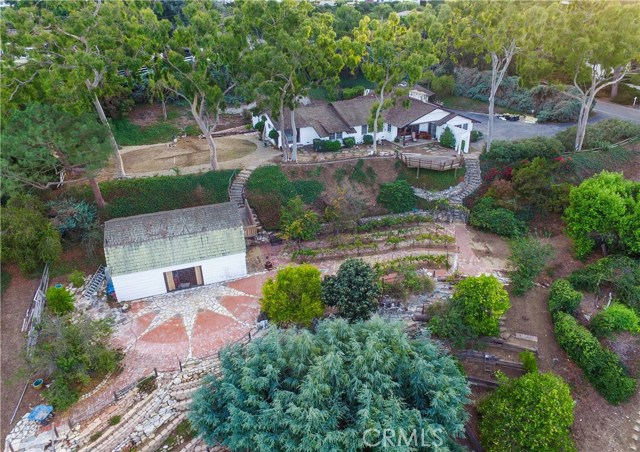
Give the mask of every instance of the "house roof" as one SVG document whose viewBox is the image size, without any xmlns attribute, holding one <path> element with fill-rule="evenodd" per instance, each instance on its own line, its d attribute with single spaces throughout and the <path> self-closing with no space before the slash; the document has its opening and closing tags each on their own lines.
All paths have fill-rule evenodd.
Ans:
<svg viewBox="0 0 640 452">
<path fill-rule="evenodd" d="M 323 104 L 301 106 L 295 110 L 297 128 L 313 127 L 320 137 L 325 137 L 330 134 L 340 132 L 355 133 L 354 127 L 368 124 L 372 108 L 377 98 L 372 94 L 351 99 Z M 396 105 L 382 113 L 384 121 L 398 127 L 405 127 L 420 118 L 438 109 L 448 113 L 443 119 L 434 122 L 440 126 L 458 115 L 475 123 L 480 122 L 473 119 L 451 111 L 441 106 L 409 97 L 403 96 L 396 100 Z M 285 110 L 284 115 L 285 129 L 291 131 L 290 110 Z M 412 90 L 417 90 L 429 96 L 434 94 L 426 88 L 416 85 Z M 280 121 L 273 121 L 276 128 L 281 129 Z"/>
<path fill-rule="evenodd" d="M 112 276 L 132 273 L 210 259 L 246 251 L 242 222 L 237 207 L 231 203 L 224 203 L 114 219 L 105 222 L 104 247 L 106 260 Z"/>
<path fill-rule="evenodd" d="M 450 120 L 457 116 L 459 116 L 455 113 L 449 113 L 449 114 L 442 118 L 433 122 L 435 125 L 440 126 L 445 124 Z"/>
</svg>

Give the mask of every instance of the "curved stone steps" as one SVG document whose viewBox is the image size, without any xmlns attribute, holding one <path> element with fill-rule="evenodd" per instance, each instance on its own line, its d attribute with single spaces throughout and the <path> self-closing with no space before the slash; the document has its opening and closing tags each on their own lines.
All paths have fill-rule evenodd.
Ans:
<svg viewBox="0 0 640 452">
<path fill-rule="evenodd" d="M 161 431 L 141 446 L 138 450 L 141 452 L 152 452 L 158 450 L 160 446 L 175 430 L 179 423 L 186 419 L 186 412 L 179 413 L 167 423 L 158 429 Z"/>
</svg>

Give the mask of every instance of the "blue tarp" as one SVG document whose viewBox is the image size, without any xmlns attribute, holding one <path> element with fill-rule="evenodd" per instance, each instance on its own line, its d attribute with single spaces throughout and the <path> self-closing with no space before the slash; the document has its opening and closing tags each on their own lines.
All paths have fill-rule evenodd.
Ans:
<svg viewBox="0 0 640 452">
<path fill-rule="evenodd" d="M 28 416 L 29 420 L 41 422 L 47 419 L 47 418 L 51 413 L 53 411 L 53 407 L 49 405 L 38 405 L 32 409 Z"/>
</svg>

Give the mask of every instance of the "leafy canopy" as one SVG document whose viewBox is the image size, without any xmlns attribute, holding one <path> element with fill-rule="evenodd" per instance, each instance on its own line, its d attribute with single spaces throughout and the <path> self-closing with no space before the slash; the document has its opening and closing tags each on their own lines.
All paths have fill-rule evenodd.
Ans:
<svg viewBox="0 0 640 452">
<path fill-rule="evenodd" d="M 322 283 L 322 300 L 326 305 L 338 307 L 340 316 L 352 322 L 360 320 L 367 320 L 377 309 L 381 292 L 376 273 L 371 266 L 362 260 L 350 258 L 341 264 L 336 275 L 325 277 Z"/>
<path fill-rule="evenodd" d="M 458 283 L 451 301 L 460 310 L 465 324 L 469 326 L 477 335 L 495 336 L 499 334 L 499 327 L 498 320 L 510 307 L 509 295 L 498 279 L 491 275 L 482 275 L 475 277 L 469 277 Z"/>
<path fill-rule="evenodd" d="M 574 421 L 573 408 L 574 402 L 570 393 L 569 386 L 559 377 L 551 373 L 531 372 L 519 378 L 505 381 L 488 397 L 479 404 L 481 442 L 488 452 L 517 451 L 575 451 L 575 446 L 569 430 Z"/>
<path fill-rule="evenodd" d="M 564 220 L 567 226 L 566 231 L 568 236 L 572 239 L 575 253 L 578 258 L 586 258 L 593 250 L 597 243 L 601 243 L 616 250 L 620 250 L 630 254 L 640 254 L 640 184 L 624 178 L 621 173 L 603 172 L 584 181 L 578 186 L 571 189 L 569 206 L 565 211 Z"/>
<path fill-rule="evenodd" d="M 8 201 L 7 206 L 2 208 L 0 214 L 2 218 L 1 226 L 2 232 L 2 254 L 4 262 L 16 262 L 23 273 L 28 274 L 36 271 L 47 263 L 55 263 L 60 257 L 62 253 L 60 234 L 44 214 L 44 205 L 36 198 L 24 195 L 18 195 Z"/>
<path fill-rule="evenodd" d="M 262 289 L 263 296 L 261 300 L 261 306 L 271 321 L 281 326 L 292 325 L 290 324 L 306 326 L 311 325 L 312 320 L 322 315 L 323 311 L 323 306 L 321 298 L 321 284 L 320 271 L 314 266 L 307 264 L 297 266 L 290 266 L 278 271 L 275 279 L 268 279 Z"/>
<path fill-rule="evenodd" d="M 425 441 L 451 447 L 453 438 L 463 435 L 467 416 L 464 410 L 469 391 L 465 378 L 455 361 L 426 336 L 409 337 L 403 330 L 403 324 L 375 319 L 352 324 L 344 320 L 324 321 L 319 324 L 316 332 L 273 329 L 264 337 L 243 348 L 238 346 L 225 349 L 221 355 L 220 377 L 208 377 L 203 387 L 197 391 L 189 417 L 194 427 L 208 444 L 219 442 L 233 450 L 275 451 L 355 451 L 368 450 L 363 443 L 363 435 L 367 429 L 402 429 L 409 434 L 414 429 L 424 432 Z"/>
</svg>

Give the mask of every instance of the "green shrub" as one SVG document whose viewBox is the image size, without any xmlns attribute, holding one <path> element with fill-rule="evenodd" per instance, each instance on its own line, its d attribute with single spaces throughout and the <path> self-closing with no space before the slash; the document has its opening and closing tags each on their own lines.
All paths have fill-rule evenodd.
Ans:
<svg viewBox="0 0 640 452">
<path fill-rule="evenodd" d="M 351 148 L 355 146 L 356 142 L 355 138 L 351 137 L 347 137 L 342 140 L 343 144 L 346 148 Z"/>
<path fill-rule="evenodd" d="M 191 124 L 185 127 L 185 134 L 188 136 L 192 137 L 196 137 L 202 135 L 202 132 L 198 125 L 193 124 Z"/>
<path fill-rule="evenodd" d="M 380 204 L 388 210 L 394 213 L 399 213 L 408 211 L 414 209 L 416 204 L 416 198 L 412 187 L 405 180 L 397 180 L 399 181 L 385 183 L 381 185 L 379 194 L 377 200 Z"/>
<path fill-rule="evenodd" d="M 85 279 L 84 274 L 82 271 L 78 270 L 74 270 L 69 274 L 68 278 L 69 282 L 75 287 L 77 288 L 81 287 L 84 283 Z"/>
<path fill-rule="evenodd" d="M 445 147 L 452 148 L 450 149 L 455 149 L 456 145 L 456 140 L 455 135 L 454 135 L 452 130 L 447 126 L 440 136 L 440 144 Z"/>
<path fill-rule="evenodd" d="M 573 314 L 580 304 L 583 298 L 581 293 L 573 288 L 570 282 L 565 279 L 558 279 L 551 285 L 549 293 L 549 308 L 552 313 L 561 312 Z"/>
<path fill-rule="evenodd" d="M 483 133 L 477 130 L 472 130 L 470 136 L 470 140 L 472 143 L 475 142 L 479 141 L 483 136 Z"/>
<path fill-rule="evenodd" d="M 100 183 L 100 187 L 104 198 L 108 205 L 105 211 L 100 214 L 107 220 L 110 219 L 211 204 L 229 202 L 228 186 L 234 172 L 233 170 L 221 170 L 195 175 L 167 176 L 159 176 L 144 178 L 113 180 Z M 72 190 L 73 194 L 86 200 L 92 199 L 91 189 L 85 186 Z"/>
<path fill-rule="evenodd" d="M 350 88 L 346 87 L 342 89 L 342 96 L 343 100 L 347 100 L 355 98 L 363 95 L 365 90 L 364 86 L 358 85 L 355 86 Z"/>
<path fill-rule="evenodd" d="M 456 285 L 452 300 L 453 304 L 462 314 L 464 323 L 477 335 L 494 336 L 499 335 L 499 319 L 511 307 L 508 293 L 500 282 L 494 275 L 483 275 L 475 277 L 469 277 L 461 281 Z"/>
<path fill-rule="evenodd" d="M 553 251 L 552 246 L 548 244 L 544 245 L 532 237 L 511 240 L 509 244 L 511 251 L 509 261 L 514 270 L 509 274 L 513 291 L 516 295 L 522 295 L 532 288 L 536 279 L 547 263 L 553 256 Z"/>
<path fill-rule="evenodd" d="M 340 141 L 338 140 L 323 140 L 321 143 L 321 151 L 326 152 L 335 152 L 339 151 L 342 145 Z"/>
<path fill-rule="evenodd" d="M 50 287 L 46 293 L 46 299 L 47 305 L 51 311 L 57 315 L 64 315 L 74 310 L 74 297 L 65 287 Z"/>
<path fill-rule="evenodd" d="M 606 245 L 609 250 L 618 251 L 630 254 L 640 254 L 640 199 L 636 196 L 640 188 L 640 183 L 625 179 L 622 173 L 611 173 L 604 171 L 599 174 L 585 180 L 577 187 L 572 188 L 569 197 L 569 207 L 565 210 L 564 219 L 566 226 L 566 233 L 572 240 L 576 256 L 581 259 L 586 258 L 598 244 Z"/>
<path fill-rule="evenodd" d="M 540 374 L 534 371 L 516 379 L 508 379 L 504 376 L 500 376 L 501 384 L 497 389 L 477 405 L 480 416 L 480 439 L 487 452 L 528 451 L 558 451 L 568 452 L 576 450 L 570 430 L 574 419 L 573 412 L 574 404 L 568 384 L 559 377 L 551 373 Z"/>
<path fill-rule="evenodd" d="M 282 206 L 291 199 L 296 196 L 296 188 L 279 166 L 271 165 L 257 168 L 251 175 L 248 180 L 246 185 L 248 202 L 256 212 L 263 226 L 269 230 L 277 229 L 280 222 L 280 213 Z M 306 189 L 310 187 L 302 184 Z"/>
<path fill-rule="evenodd" d="M 154 374 L 144 378 L 138 381 L 137 386 L 138 390 L 146 394 L 151 394 L 157 387 L 157 380 Z"/>
<path fill-rule="evenodd" d="M 4 293 L 6 289 L 10 286 L 12 278 L 12 274 L 2 269 L 0 271 L 1 278 L 0 285 L 0 289 L 1 293 Z"/>
<path fill-rule="evenodd" d="M 515 76 L 507 76 L 503 80 L 496 96 L 496 105 L 527 114 L 534 110 L 540 122 L 550 121 L 555 122 L 576 122 L 579 116 L 580 104 L 578 100 L 568 98 L 564 90 L 573 91 L 572 87 L 565 88 L 561 86 L 539 85 L 530 89 L 522 88 L 519 83 L 519 78 Z M 455 69 L 456 83 L 454 89 L 455 95 L 468 97 L 485 102 L 489 100 L 491 81 L 491 71 L 479 71 L 474 68 L 466 68 L 460 67 Z"/>
<path fill-rule="evenodd" d="M 517 163 L 523 160 L 532 160 L 537 157 L 541 157 L 546 160 L 551 160 L 557 157 L 566 150 L 561 141 L 555 138 L 545 137 L 536 137 L 510 141 L 498 140 L 493 142 L 490 150 L 481 154 L 480 160 L 504 164 L 512 164 Z"/>
<path fill-rule="evenodd" d="M 373 143 L 373 135 L 367 134 L 363 136 L 363 143 L 366 145 L 372 145 Z"/>
<path fill-rule="evenodd" d="M 127 118 L 111 120 L 112 131 L 116 140 L 119 145 L 124 146 L 140 145 L 161 143 L 170 141 L 180 133 L 179 129 L 171 123 L 166 122 L 162 122 L 143 127 L 134 124 Z"/>
<path fill-rule="evenodd" d="M 558 343 L 567 353 L 572 360 L 584 371 L 586 377 L 600 394 L 610 403 L 616 405 L 629 399 L 635 394 L 636 386 L 636 380 L 630 377 L 620 361 L 619 357 L 609 350 L 602 347 L 599 342 L 586 328 L 582 326 L 570 315 L 559 311 L 555 316 L 555 332 Z"/>
<path fill-rule="evenodd" d="M 349 178 L 353 181 L 365 185 L 373 185 L 375 182 L 377 176 L 375 172 L 372 167 L 368 166 L 366 170 L 367 171 L 363 170 L 365 162 L 363 159 L 359 159 L 354 166 Z"/>
<path fill-rule="evenodd" d="M 314 180 L 293 180 L 292 183 L 294 187 L 296 194 L 301 197 L 305 204 L 311 204 L 315 202 L 323 191 L 325 187 L 320 181 Z"/>
<path fill-rule="evenodd" d="M 265 125 L 265 122 L 261 120 L 262 121 L 258 121 L 254 126 L 255 129 L 262 133 L 264 129 Z"/>
<path fill-rule="evenodd" d="M 47 205 L 53 226 L 63 235 L 72 232 L 81 232 L 89 230 L 96 224 L 97 216 L 96 206 L 83 200 L 76 200 L 72 198 L 65 198 L 48 202 Z"/>
<path fill-rule="evenodd" d="M 92 434 L 89 439 L 89 442 L 94 442 L 102 436 L 103 432 L 104 431 L 99 431 Z"/>
<path fill-rule="evenodd" d="M 590 328 L 594 335 L 598 337 L 607 337 L 614 333 L 626 331 L 635 334 L 640 333 L 640 317 L 635 311 L 619 303 L 615 302 L 591 319 Z"/>
<path fill-rule="evenodd" d="M 436 337 L 445 338 L 451 341 L 453 346 L 457 348 L 464 348 L 467 341 L 479 337 L 473 328 L 465 323 L 463 314 L 459 308 L 450 302 L 441 302 L 432 304 L 428 306 L 428 315 L 431 315 L 428 325 L 429 331 Z"/>
<path fill-rule="evenodd" d="M 109 418 L 108 423 L 111 426 L 117 425 L 121 420 L 121 416 L 120 415 L 116 415 Z"/>
<path fill-rule="evenodd" d="M 627 121 L 618 119 L 606 119 L 587 126 L 583 145 L 583 149 L 592 149 L 606 147 L 607 145 L 619 142 L 628 138 L 640 135 L 640 125 L 631 121 Z M 555 138 L 559 140 L 567 151 L 574 149 L 577 126 L 572 126 L 556 134 Z"/>
<path fill-rule="evenodd" d="M 268 279 L 262 289 L 261 307 L 271 321 L 280 326 L 297 325 L 310 326 L 312 321 L 322 315 L 324 307 L 321 298 L 321 272 L 315 267 L 308 264 L 297 266 L 289 266 L 278 271 L 275 279 Z"/>
<path fill-rule="evenodd" d="M 43 396 L 47 402 L 54 406 L 56 410 L 63 411 L 70 407 L 79 400 L 81 393 L 74 385 L 63 378 L 56 378 L 43 392 Z"/>
<path fill-rule="evenodd" d="M 531 351 L 527 350 L 520 353 L 519 356 L 521 362 L 527 373 L 538 373 L 538 365 L 537 360 L 535 354 Z"/>
<path fill-rule="evenodd" d="M 576 270 L 568 277 L 574 287 L 592 292 L 595 292 L 606 286 L 613 288 L 617 298 L 623 303 L 632 308 L 640 312 L 640 261 L 624 256 L 609 256 L 591 264 L 582 269 Z"/>
<path fill-rule="evenodd" d="M 299 195 L 294 198 L 290 199 L 282 209 L 280 217 L 281 218 L 280 227 L 283 237 L 287 240 L 301 241 L 306 240 L 312 240 L 320 230 L 319 215 L 313 211 L 305 208 L 302 200 Z"/>
<path fill-rule="evenodd" d="M 485 197 L 476 203 L 471 213 L 470 220 L 471 225 L 480 229 L 489 231 L 505 237 L 518 237 L 523 235 L 526 231 L 526 224 L 522 221 L 518 219 L 512 211 L 497 206 L 495 200 L 489 197 Z"/>
<path fill-rule="evenodd" d="M 275 142 L 277 143 L 279 138 L 279 134 L 277 130 L 273 129 L 270 132 L 269 130 L 268 137 L 271 139 Z"/>
<path fill-rule="evenodd" d="M 326 276 L 322 282 L 322 290 L 321 297 L 324 303 L 329 306 L 336 306 L 340 316 L 345 318 L 352 322 L 368 319 L 378 309 L 378 303 L 381 293 L 376 274 L 370 265 L 359 259 L 347 259 L 340 266 L 336 275 Z"/>
<path fill-rule="evenodd" d="M 452 95 L 454 90 L 455 83 L 455 79 L 453 75 L 443 75 L 432 78 L 430 85 L 431 89 L 434 93 L 440 97 L 447 97 Z"/>
</svg>

